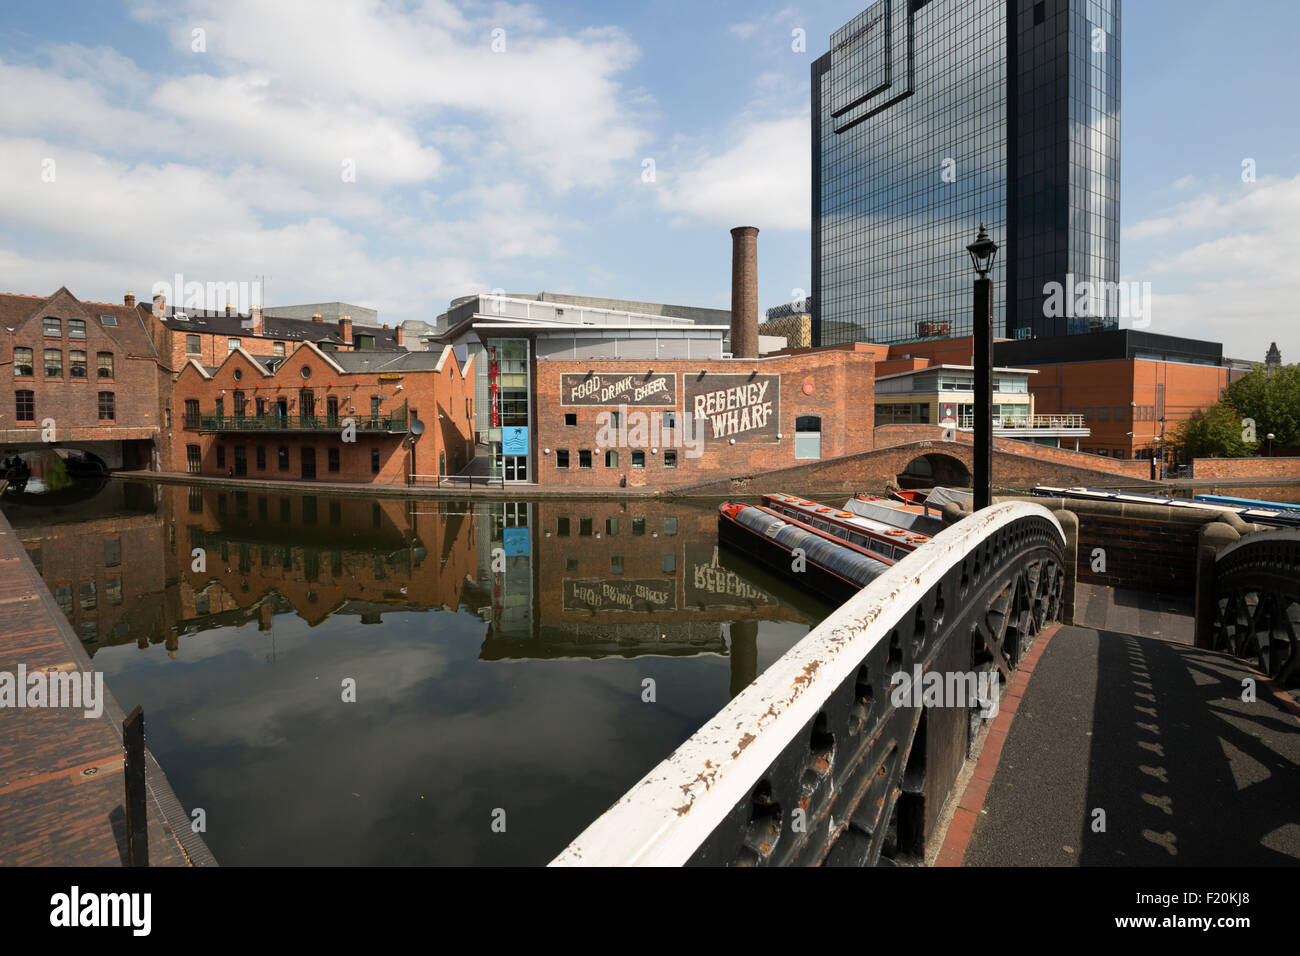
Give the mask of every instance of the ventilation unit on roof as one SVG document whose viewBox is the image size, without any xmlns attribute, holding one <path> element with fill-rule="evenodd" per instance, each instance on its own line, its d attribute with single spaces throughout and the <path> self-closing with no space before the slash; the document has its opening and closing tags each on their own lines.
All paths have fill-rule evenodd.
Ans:
<svg viewBox="0 0 1300 956">
<path fill-rule="evenodd" d="M 173 319 L 184 321 L 189 321 L 189 317 L 187 313 L 181 312 L 174 312 L 173 315 Z"/>
</svg>

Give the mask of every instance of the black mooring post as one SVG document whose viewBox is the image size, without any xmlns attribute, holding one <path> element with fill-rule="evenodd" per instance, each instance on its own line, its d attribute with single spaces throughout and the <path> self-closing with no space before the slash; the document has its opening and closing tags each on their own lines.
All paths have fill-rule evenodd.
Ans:
<svg viewBox="0 0 1300 956">
<path fill-rule="evenodd" d="M 128 866 L 145 867 L 149 866 L 148 853 L 148 823 L 146 805 L 144 722 L 142 709 L 138 704 L 123 721 L 125 800 Z"/>
<path fill-rule="evenodd" d="M 975 411 L 973 460 L 974 510 L 986 508 L 992 504 L 992 448 L 993 326 L 992 311 L 993 281 L 986 277 L 980 277 L 974 283 L 974 324 L 973 363 Z"/>
</svg>

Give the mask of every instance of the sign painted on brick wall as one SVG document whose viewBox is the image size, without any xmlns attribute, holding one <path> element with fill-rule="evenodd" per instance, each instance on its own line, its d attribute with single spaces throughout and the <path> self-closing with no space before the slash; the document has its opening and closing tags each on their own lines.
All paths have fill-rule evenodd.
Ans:
<svg viewBox="0 0 1300 956">
<path fill-rule="evenodd" d="M 561 404 L 566 405 L 607 406 L 676 406 L 675 376 L 668 374 L 566 374 L 562 374 L 561 391 Z"/>
<path fill-rule="evenodd" d="M 707 374 L 702 377 L 687 373 L 684 377 L 685 413 L 704 422 L 705 441 L 734 440 L 738 443 L 778 442 L 780 416 L 779 401 L 780 375 L 723 375 Z"/>
<path fill-rule="evenodd" d="M 718 547 L 714 545 L 691 545 L 686 548 L 687 566 L 685 603 L 689 607 L 728 607 L 733 608 L 773 605 L 778 602 L 771 594 L 745 580 L 733 571 L 721 565 L 719 560 Z"/>
<path fill-rule="evenodd" d="M 565 611 L 613 610 L 641 612 L 664 610 L 674 610 L 676 606 L 675 580 L 620 580 L 612 581 L 590 580 L 565 580 L 563 587 L 564 600 L 563 605 Z"/>
</svg>

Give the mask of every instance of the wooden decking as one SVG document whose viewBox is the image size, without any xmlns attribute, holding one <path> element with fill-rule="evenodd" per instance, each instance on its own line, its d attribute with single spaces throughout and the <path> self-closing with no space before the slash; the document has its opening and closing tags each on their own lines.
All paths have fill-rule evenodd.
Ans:
<svg viewBox="0 0 1300 956">
<path fill-rule="evenodd" d="M 0 707 L 0 866 L 122 866 L 127 862 L 121 722 L 124 714 L 105 684 L 103 714 L 88 719 L 82 709 Z M 28 670 L 93 671 L 91 662 L 2 514 L 0 514 L 0 671 L 16 675 L 19 663 Z M 189 830 L 188 818 L 151 755 L 147 762 L 150 865 L 213 865 L 215 861 L 200 838 Z"/>
</svg>

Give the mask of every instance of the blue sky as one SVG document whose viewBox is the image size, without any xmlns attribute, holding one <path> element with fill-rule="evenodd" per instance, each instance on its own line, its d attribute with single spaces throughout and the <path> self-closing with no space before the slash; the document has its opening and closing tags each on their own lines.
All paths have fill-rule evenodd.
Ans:
<svg viewBox="0 0 1300 956">
<path fill-rule="evenodd" d="M 453 296 L 479 290 L 552 291 L 728 307 L 730 226 L 758 225 L 761 304 L 773 306 L 808 286 L 808 69 L 833 30 L 864 8 L 863 0 L 803 5 L 722 3 L 361 3 L 139 0 L 125 3 L 7 3 L 0 39 L 0 289 L 44 294 L 65 283 L 81 298 L 117 300 L 128 287 L 141 296 L 179 272 L 196 281 L 227 282 L 267 275 L 271 303 L 346 300 L 379 308 L 384 319 L 433 318 Z M 1300 354 L 1300 132 L 1294 36 L 1300 35 L 1300 6 L 1281 0 L 1234 8 L 1201 0 L 1127 0 L 1123 26 L 1123 278 L 1153 284 L 1152 331 L 1222 340 L 1231 355 L 1258 359 L 1274 339 L 1288 361 Z M 806 52 L 791 49 L 795 28 L 805 31 Z M 1246 159 L 1255 161 L 1256 182 L 1241 181 Z"/>
</svg>

